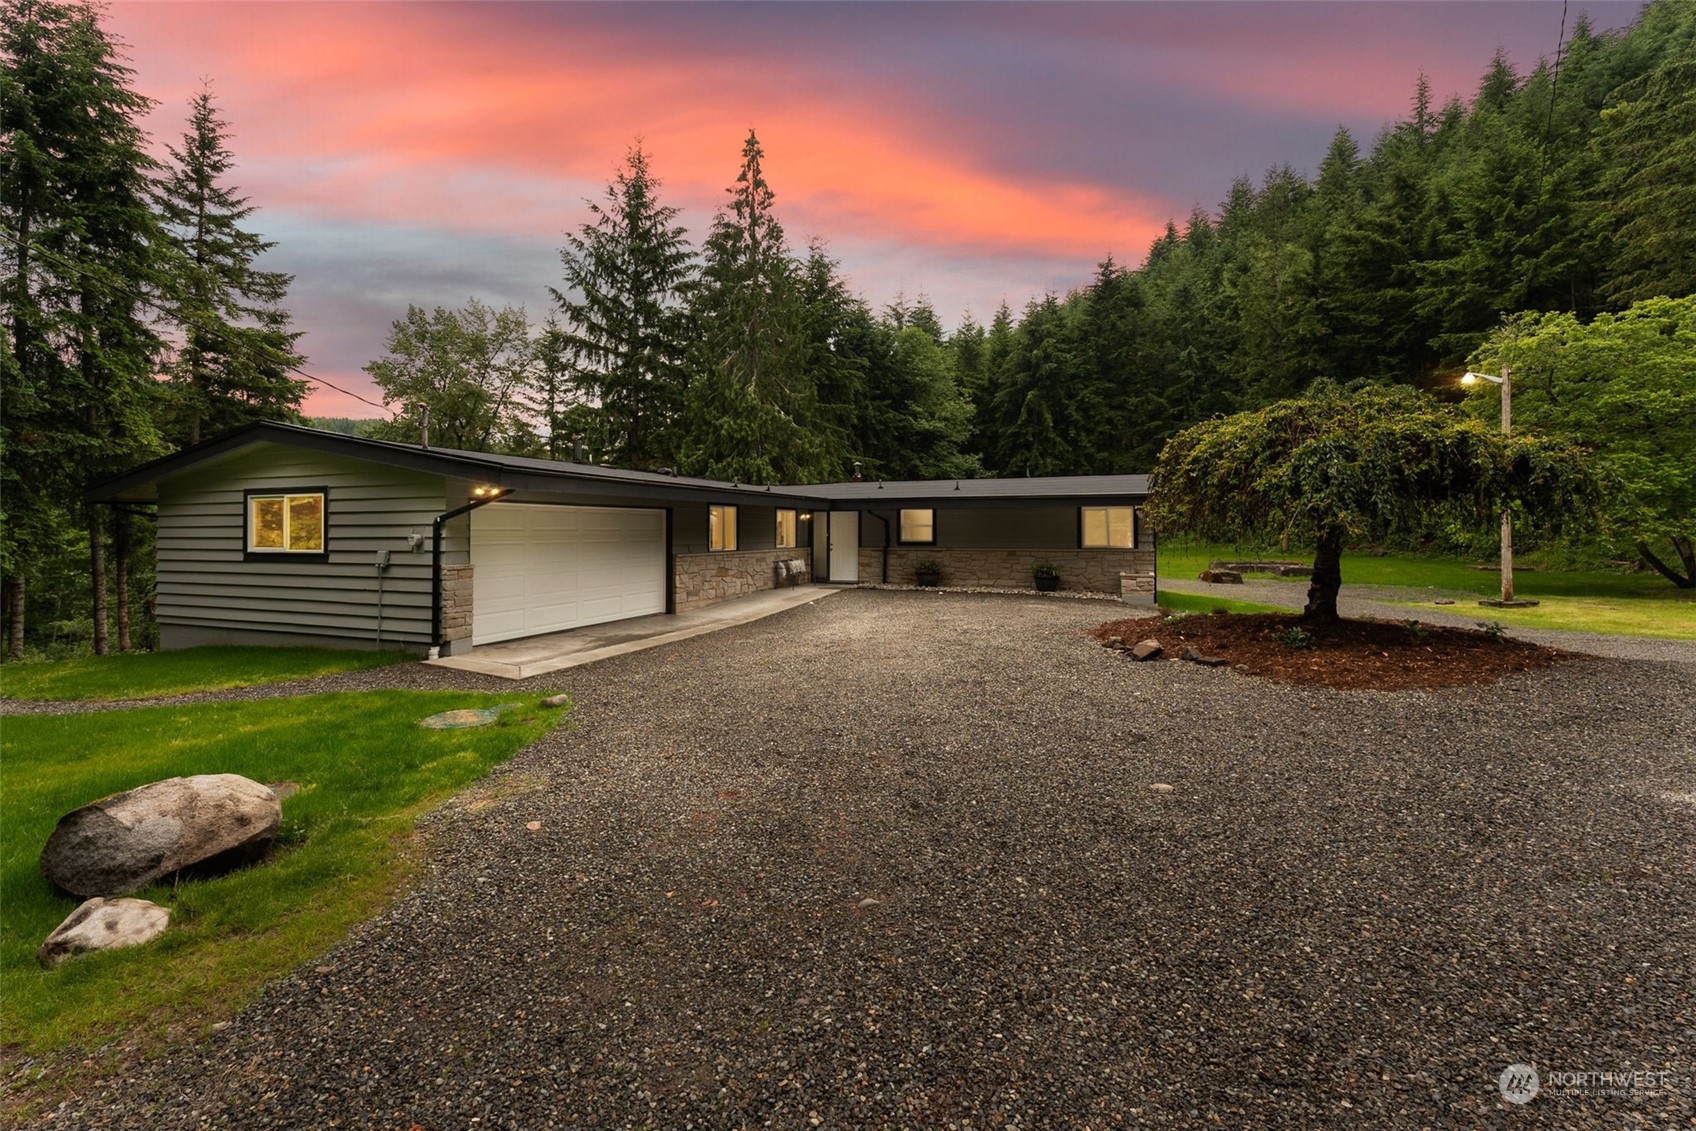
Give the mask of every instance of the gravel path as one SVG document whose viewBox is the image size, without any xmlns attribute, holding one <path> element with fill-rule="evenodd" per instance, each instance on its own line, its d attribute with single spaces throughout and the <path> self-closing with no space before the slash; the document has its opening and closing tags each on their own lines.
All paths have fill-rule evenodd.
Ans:
<svg viewBox="0 0 1696 1131">
<path fill-rule="evenodd" d="M 1477 594 L 1456 591 L 1344 583 L 1337 604 L 1342 616 L 1387 618 L 1397 621 L 1416 618 L 1429 624 L 1471 628 L 1495 618 L 1493 610 L 1476 605 Z M 1607 635 L 1571 631 L 1539 629 L 1510 625 L 1507 632 L 1513 637 L 1561 649 L 1614 658 L 1696 663 L 1696 641 Z M 1305 583 L 1247 578 L 1240 584 L 1216 584 L 1192 580 L 1160 579 L 1160 587 L 1165 590 L 1300 609 L 1307 599 Z M 1428 604 L 1441 596 L 1456 601 L 1453 607 Z M 1420 602 L 1423 606 L 1415 608 L 1393 602 Z"/>
<path fill-rule="evenodd" d="M 1696 669 L 1680 664 L 1591 658 L 1467 692 L 1381 694 L 1295 689 L 1181 663 L 1132 664 L 1081 637 L 1104 613 L 1087 602 L 855 591 L 739 628 L 548 677 L 577 698 L 576 725 L 546 738 L 430 820 L 431 865 L 416 891 L 200 1045 L 133 1068 L 42 1126 L 170 1128 L 927 1127 L 1266 1127 L 1687 1126 L 1696 1116 L 1696 757 Z M 1548 1072 L 1671 1071 L 1673 1078 L 1630 1096 L 1553 1095 Z M 1521 1060 L 1544 1070 L 1546 1094 L 1515 1110 L 1498 1097 L 1497 1075 Z"/>
</svg>

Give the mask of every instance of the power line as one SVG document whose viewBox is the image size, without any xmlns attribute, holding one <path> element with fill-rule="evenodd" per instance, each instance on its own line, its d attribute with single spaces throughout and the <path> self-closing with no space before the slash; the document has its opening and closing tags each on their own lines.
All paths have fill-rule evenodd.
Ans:
<svg viewBox="0 0 1696 1131">
<path fill-rule="evenodd" d="M 118 292 L 166 317 L 222 340 L 226 345 L 251 351 L 251 344 L 231 336 L 220 326 L 204 324 L 184 317 L 152 298 L 140 293 L 126 284 L 101 277 L 33 241 L 26 244 L 8 231 L 0 231 L 0 236 L 21 250 L 28 248 L 41 257 L 113 291 Z M 283 362 L 284 371 L 296 374 L 310 383 L 322 386 L 394 415 L 399 415 L 386 404 L 380 403 L 307 372 L 292 363 Z"/>
</svg>

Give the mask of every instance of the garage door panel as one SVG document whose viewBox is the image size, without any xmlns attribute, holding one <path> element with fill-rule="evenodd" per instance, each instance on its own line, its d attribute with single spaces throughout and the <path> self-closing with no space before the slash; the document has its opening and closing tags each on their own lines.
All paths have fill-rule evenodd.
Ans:
<svg viewBox="0 0 1696 1131">
<path fill-rule="evenodd" d="M 473 644 L 482 644 L 665 611 L 666 598 L 664 512 L 649 510 L 497 504 L 472 513 L 473 609 Z"/>
</svg>

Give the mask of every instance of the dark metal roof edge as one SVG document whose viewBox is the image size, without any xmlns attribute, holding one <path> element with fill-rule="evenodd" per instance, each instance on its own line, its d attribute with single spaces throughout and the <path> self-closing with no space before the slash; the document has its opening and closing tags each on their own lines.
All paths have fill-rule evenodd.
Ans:
<svg viewBox="0 0 1696 1131">
<path fill-rule="evenodd" d="M 692 500 L 705 498 L 729 503 L 759 499 L 813 507 L 824 501 L 802 488 L 740 484 L 578 464 L 549 465 L 550 461 L 447 449 L 428 448 L 261 420 L 89 486 L 84 497 L 93 502 L 113 502 L 129 490 L 249 446 L 269 442 L 429 473 L 486 480 L 500 488 L 546 490 L 564 482 L 582 487 L 586 493 Z"/>
<path fill-rule="evenodd" d="M 245 425 L 178 452 L 160 458 L 116 476 L 93 483 L 87 489 L 84 497 L 93 502 L 112 501 L 129 489 L 183 471 L 198 464 L 258 443 L 275 442 L 331 454 L 349 455 L 416 470 L 440 470 L 444 462 L 458 468 L 490 467 L 487 461 L 463 459 L 464 454 L 439 452 L 272 421 L 259 421 Z"/>
</svg>

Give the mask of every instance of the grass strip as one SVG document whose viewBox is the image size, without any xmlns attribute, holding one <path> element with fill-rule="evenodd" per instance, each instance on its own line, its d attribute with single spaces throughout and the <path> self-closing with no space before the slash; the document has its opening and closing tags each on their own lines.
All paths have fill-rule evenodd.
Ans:
<svg viewBox="0 0 1696 1131">
<path fill-rule="evenodd" d="M 1696 639 L 1696 591 L 1679 590 L 1657 575 L 1593 570 L 1518 570 L 1515 575 L 1516 596 L 1541 602 L 1538 606 L 1524 609 L 1499 609 L 1476 606 L 1472 601 L 1500 593 L 1499 573 L 1452 557 L 1404 553 L 1345 553 L 1340 564 L 1344 585 L 1390 586 L 1433 591 L 1431 595 L 1455 597 L 1460 603 L 1442 609 L 1512 626 L 1671 639 Z M 1311 560 L 1311 551 L 1247 551 L 1174 539 L 1159 546 L 1159 570 L 1162 578 L 1193 579 L 1211 560 Z M 1290 607 L 1301 607 L 1309 579 L 1248 574 L 1290 584 Z M 1398 602 L 1413 610 L 1433 607 L 1428 601 Z M 1162 590 L 1160 602 L 1165 607 L 1168 595 Z"/>
<path fill-rule="evenodd" d="M 59 716 L 25 716 L 6 719 L 5 819 L 0 831 L 0 1040 L 26 1054 L 115 1042 L 145 1045 L 175 1031 L 231 1016 L 255 997 L 265 982 L 328 950 L 354 924 L 374 914 L 405 884 L 415 866 L 414 825 L 421 814 L 481 776 L 564 718 L 561 710 L 541 708 L 535 695 L 502 697 L 456 692 L 377 691 Z M 217 878 L 161 884 L 134 894 L 172 909 L 168 933 L 148 945 L 72 959 L 53 972 L 38 968 L 33 951 L 78 902 L 55 892 L 38 871 L 39 852 L 60 816 L 89 801 L 170 776 L 234 772 L 265 783 L 294 782 L 302 789 L 282 802 L 283 821 L 276 847 L 262 864 Z M 487 727 L 453 731 L 422 730 L 418 720 L 444 710 L 501 703 L 521 703 Z"/>
<path fill-rule="evenodd" d="M 1244 601 L 1231 600 L 1203 594 L 1193 594 L 1162 590 L 1158 594 L 1158 606 L 1163 610 L 1176 613 L 1244 613 L 1289 612 L 1289 608 Z"/>
<path fill-rule="evenodd" d="M 170 652 L 128 654 L 34 663 L 8 662 L 0 666 L 0 698 L 49 701 L 147 699 L 194 692 L 240 688 L 415 661 L 416 657 L 393 651 L 334 650 L 297 647 L 209 646 Z"/>
</svg>

